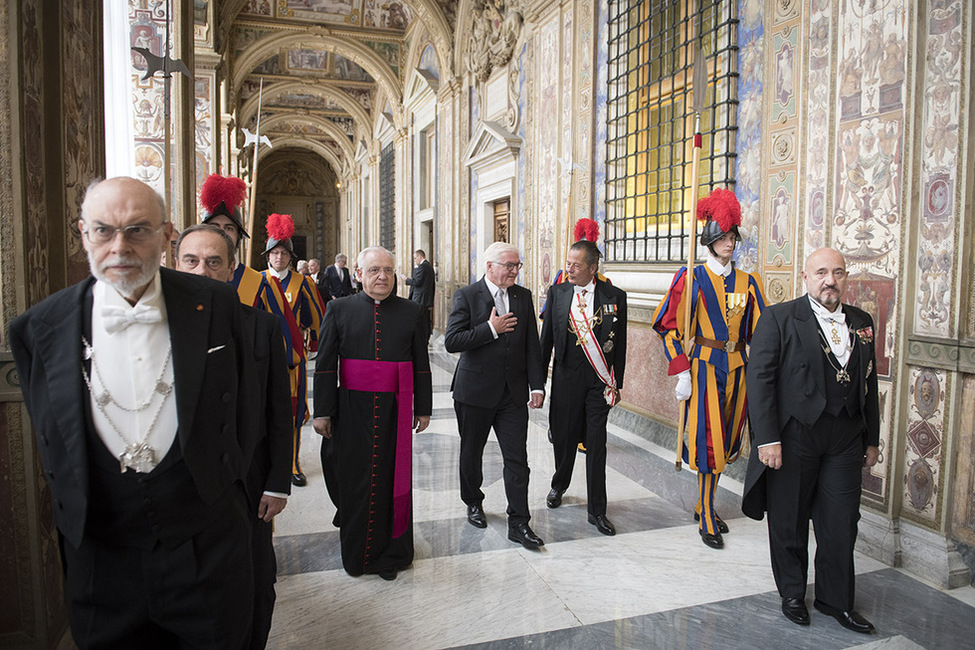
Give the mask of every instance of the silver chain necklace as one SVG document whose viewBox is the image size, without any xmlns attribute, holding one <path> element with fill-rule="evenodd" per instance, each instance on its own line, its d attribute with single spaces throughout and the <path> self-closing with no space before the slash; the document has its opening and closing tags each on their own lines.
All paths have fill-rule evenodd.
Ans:
<svg viewBox="0 0 975 650">
<path fill-rule="evenodd" d="M 155 450 L 147 443 L 168 396 L 174 387 L 163 380 L 173 352 L 170 347 L 152 391 L 146 399 L 133 407 L 127 407 L 121 404 L 106 390 L 96 394 L 84 363 L 81 364 L 82 375 L 90 393 L 94 397 L 95 404 L 117 435 L 125 445 L 123 452 L 119 454 L 120 470 L 123 474 L 128 467 L 139 473 L 149 473 L 158 463 Z M 157 393 L 162 396 L 153 415 L 150 423 L 141 441 L 131 442 L 126 438 L 109 414 L 106 408 L 109 403 L 113 404 L 122 411 L 128 413 L 139 413 L 150 406 Z M 84 360 L 90 360 L 95 375 L 102 386 L 107 385 L 100 373 L 91 344 L 82 336 Z"/>
<path fill-rule="evenodd" d="M 834 363 L 830 355 L 831 349 L 823 331 L 820 327 L 819 331 L 822 343 L 822 348 L 829 364 L 836 372 L 836 378 L 837 382 L 844 385 L 850 382 L 851 378 L 847 369 L 848 364 L 852 358 L 852 351 L 845 364 L 839 367 Z M 839 361 L 837 356 L 837 362 Z"/>
</svg>

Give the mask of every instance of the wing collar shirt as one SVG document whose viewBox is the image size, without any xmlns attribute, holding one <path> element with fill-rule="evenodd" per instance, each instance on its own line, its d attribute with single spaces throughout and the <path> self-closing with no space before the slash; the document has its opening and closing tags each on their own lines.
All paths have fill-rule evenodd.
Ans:
<svg viewBox="0 0 975 650">
<path fill-rule="evenodd" d="M 831 312 L 824 306 L 808 295 L 809 302 L 824 336 L 838 362 L 841 366 L 845 366 L 850 357 L 852 347 L 850 339 L 850 334 L 845 314 L 839 305 L 835 311 Z M 838 336 L 834 337 L 832 332 L 836 332 Z"/>
<path fill-rule="evenodd" d="M 159 463 L 174 443 L 178 427 L 170 337 L 166 308 L 158 271 L 153 281 L 136 305 L 132 306 L 111 286 L 99 280 L 93 286 L 91 337 L 92 354 L 89 375 L 92 387 L 90 396 L 92 417 L 97 434 L 114 457 L 119 458 L 128 444 L 145 442 L 155 450 L 155 463 Z M 98 397 L 105 395 L 112 397 L 101 409 L 98 404 Z M 114 322 L 121 319 L 135 321 L 119 327 Z M 156 385 L 171 387 L 167 392 L 159 392 Z"/>
</svg>

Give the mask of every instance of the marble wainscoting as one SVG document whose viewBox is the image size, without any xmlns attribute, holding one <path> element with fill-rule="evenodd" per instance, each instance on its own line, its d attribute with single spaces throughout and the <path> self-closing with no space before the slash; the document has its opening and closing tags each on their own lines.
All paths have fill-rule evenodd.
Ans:
<svg viewBox="0 0 975 650">
<path fill-rule="evenodd" d="M 544 412 L 533 413 L 529 433 L 531 526 L 547 543 L 540 551 L 528 551 L 507 540 L 501 455 L 492 435 L 484 453 L 486 530 L 469 526 L 458 488 L 459 441 L 449 389 L 452 359 L 434 339 L 434 416 L 429 429 L 415 437 L 413 458 L 415 562 L 390 583 L 373 576 L 351 578 L 341 569 L 338 532 L 330 523 L 335 511 L 326 494 L 318 455 L 320 442 L 309 426 L 303 431 L 302 464 L 309 486 L 297 489 L 275 524 L 279 574 L 270 648 L 676 648 L 871 648 L 969 648 L 975 635 L 975 588 L 943 591 L 858 553 L 857 607 L 879 630 L 874 636 L 857 635 L 813 610 L 811 627 L 803 628 L 784 620 L 770 571 L 766 525 L 740 516 L 741 484 L 726 477 L 720 483 L 717 507 L 731 528 L 724 551 L 711 550 L 701 543 L 692 517 L 697 481 L 693 471 L 674 472 L 672 452 L 616 425 L 610 425 L 608 457 L 608 515 L 619 531 L 615 537 L 602 536 L 587 522 L 584 458 L 578 457 L 571 486 L 558 510 L 544 505 L 554 464 Z"/>
</svg>

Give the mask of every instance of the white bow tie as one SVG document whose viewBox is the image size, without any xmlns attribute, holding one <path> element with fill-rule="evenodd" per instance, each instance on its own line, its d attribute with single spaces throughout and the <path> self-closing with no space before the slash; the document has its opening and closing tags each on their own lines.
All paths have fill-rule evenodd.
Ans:
<svg viewBox="0 0 975 650">
<path fill-rule="evenodd" d="M 103 307 L 101 315 L 104 328 L 110 334 L 114 334 L 123 330 L 133 323 L 143 323 L 147 324 L 159 322 L 163 319 L 159 308 L 145 305 L 138 305 L 130 310 L 120 307 L 109 306 Z"/>
<path fill-rule="evenodd" d="M 838 324 L 842 324 L 845 323 L 846 318 L 845 314 L 842 310 L 838 310 L 834 312 L 821 312 L 820 317 L 825 320 L 834 322 Z"/>
</svg>

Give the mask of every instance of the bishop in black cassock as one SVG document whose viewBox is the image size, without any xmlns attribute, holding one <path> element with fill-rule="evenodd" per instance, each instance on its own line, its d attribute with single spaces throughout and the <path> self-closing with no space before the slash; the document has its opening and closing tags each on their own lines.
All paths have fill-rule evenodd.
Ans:
<svg viewBox="0 0 975 650">
<path fill-rule="evenodd" d="M 432 406 L 432 388 L 427 346 L 428 317 L 421 305 L 393 295 L 393 258 L 384 248 L 365 249 L 360 255 L 357 273 L 361 276 L 363 291 L 353 296 L 329 302 L 321 335 L 314 382 L 314 428 L 324 436 L 322 458 L 326 473 L 334 472 L 338 489 L 338 514 L 343 566 L 351 576 L 373 573 L 390 580 L 413 561 L 412 506 L 410 487 L 411 429 L 422 431 L 428 425 Z"/>
</svg>

